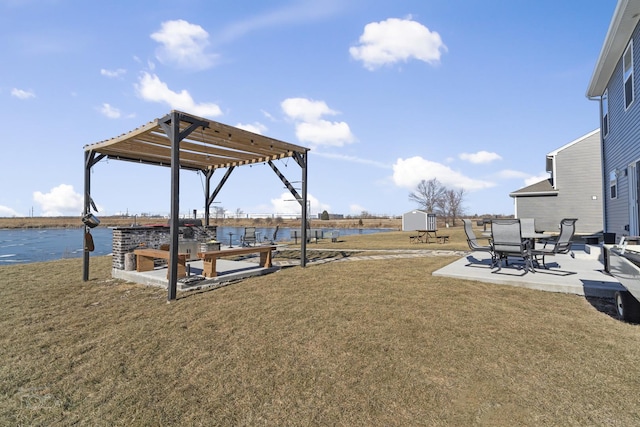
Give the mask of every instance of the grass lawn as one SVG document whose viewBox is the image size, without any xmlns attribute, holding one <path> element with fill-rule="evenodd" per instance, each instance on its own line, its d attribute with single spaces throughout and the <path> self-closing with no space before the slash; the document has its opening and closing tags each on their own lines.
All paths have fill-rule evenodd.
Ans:
<svg viewBox="0 0 640 427">
<path fill-rule="evenodd" d="M 429 425 L 559 425 L 640 425 L 640 326 L 623 323 L 597 310 L 582 297 L 431 276 L 432 272 L 456 258 L 440 257 L 329 263 L 284 269 L 277 273 L 248 279 L 214 291 L 179 293 L 177 302 L 166 303 L 166 291 L 110 279 L 110 257 L 92 257 L 90 282 L 81 282 L 81 259 L 0 267 L 0 425 L 296 425 Z M 455 229 L 450 245 L 409 245 L 407 233 L 398 232 L 345 237 L 338 243 L 319 243 L 317 248 L 350 249 L 465 249 L 461 229 Z"/>
</svg>

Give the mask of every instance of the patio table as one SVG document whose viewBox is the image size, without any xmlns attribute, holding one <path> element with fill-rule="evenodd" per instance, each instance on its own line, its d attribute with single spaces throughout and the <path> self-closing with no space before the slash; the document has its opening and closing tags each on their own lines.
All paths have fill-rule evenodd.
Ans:
<svg viewBox="0 0 640 427">
<path fill-rule="evenodd" d="M 523 231 L 522 235 L 522 239 L 524 240 L 528 240 L 529 241 L 530 249 L 535 249 L 535 245 L 536 241 L 540 240 L 549 239 L 554 236 L 550 235 L 552 234 L 534 232 L 536 233 L 524 233 Z"/>
</svg>

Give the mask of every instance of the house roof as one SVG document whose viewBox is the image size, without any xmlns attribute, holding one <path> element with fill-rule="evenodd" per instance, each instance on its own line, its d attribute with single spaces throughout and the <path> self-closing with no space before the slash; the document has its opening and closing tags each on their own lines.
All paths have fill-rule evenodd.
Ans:
<svg viewBox="0 0 640 427">
<path fill-rule="evenodd" d="M 588 138 L 597 134 L 599 134 L 600 130 L 599 128 L 591 132 L 576 139 L 576 140 L 572 141 L 557 149 L 552 151 L 547 154 L 547 157 L 551 157 L 555 156 L 560 152 L 578 143 L 587 139 Z"/>
<path fill-rule="evenodd" d="M 199 170 L 206 170 L 257 163 L 289 157 L 297 153 L 306 153 L 309 149 L 214 121 L 197 117 L 174 110 L 167 116 L 159 118 L 120 136 L 84 146 L 84 150 L 103 154 L 111 158 L 167 166 L 171 166 L 171 140 L 163 129 L 174 113 L 178 115 L 180 132 L 189 133 L 180 143 L 180 167 L 184 169 Z M 191 133 L 184 132 L 191 127 Z M 194 126 L 199 127 L 192 131 Z"/>
<path fill-rule="evenodd" d="M 512 197 L 519 197 L 542 196 L 557 196 L 559 192 L 553 188 L 551 179 L 546 179 L 544 180 L 520 189 L 510 193 L 509 196 Z"/>
<path fill-rule="evenodd" d="M 633 0 L 618 0 L 618 2 L 593 73 L 586 95 L 590 97 L 603 95 L 616 66 L 622 55 L 640 18 L 640 2 Z"/>
</svg>

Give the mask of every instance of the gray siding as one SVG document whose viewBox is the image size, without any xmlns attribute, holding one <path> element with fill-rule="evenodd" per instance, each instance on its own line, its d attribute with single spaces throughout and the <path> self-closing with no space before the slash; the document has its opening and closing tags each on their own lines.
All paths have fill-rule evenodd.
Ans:
<svg viewBox="0 0 640 427">
<path fill-rule="evenodd" d="M 603 230 L 602 214 L 603 210 L 602 198 L 601 153 L 600 133 L 596 133 L 558 152 L 556 156 L 556 174 L 553 179 L 559 192 L 554 208 L 556 221 L 556 228 L 562 218 L 579 218 L 576 227 L 576 233 L 595 233 Z"/>
<path fill-rule="evenodd" d="M 558 196 L 532 196 L 528 197 L 517 197 L 517 214 L 518 218 L 534 218 L 536 229 L 540 231 L 549 231 L 553 232 L 558 230 L 559 223 L 562 218 L 557 216 L 554 209 L 549 207 L 554 207 L 558 199 Z"/>
<path fill-rule="evenodd" d="M 626 169 L 629 163 L 640 159 L 640 47 L 639 28 L 637 25 L 632 36 L 634 43 L 634 100 L 626 112 L 624 106 L 624 94 L 622 64 L 621 57 L 608 84 L 609 116 L 609 134 L 604 138 L 603 153 L 603 186 L 606 191 L 605 204 L 605 230 L 620 235 L 625 234 L 625 228 L 629 223 L 628 177 L 623 174 L 618 179 L 618 199 L 609 199 L 609 176 L 611 171 Z"/>
<path fill-rule="evenodd" d="M 600 133 L 596 132 L 549 154 L 555 156 L 555 169 L 553 179 L 557 195 L 534 195 L 523 192 L 516 196 L 517 209 L 516 214 L 518 218 L 535 218 L 537 229 L 547 231 L 557 231 L 561 220 L 565 218 L 578 218 L 576 225 L 576 232 L 580 234 L 591 234 L 603 231 L 603 205 L 601 164 L 601 150 Z"/>
</svg>

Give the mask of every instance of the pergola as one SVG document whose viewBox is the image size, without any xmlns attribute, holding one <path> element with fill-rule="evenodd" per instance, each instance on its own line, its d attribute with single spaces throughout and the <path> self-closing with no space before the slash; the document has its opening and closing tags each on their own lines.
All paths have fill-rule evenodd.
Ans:
<svg viewBox="0 0 640 427">
<path fill-rule="evenodd" d="M 268 164 L 300 204 L 302 221 L 301 266 L 306 266 L 307 182 L 307 162 L 309 149 L 210 120 L 175 110 L 119 137 L 84 146 L 84 215 L 90 214 L 92 202 L 91 194 L 90 169 L 103 158 L 170 167 L 171 171 L 170 195 L 171 203 L 169 226 L 171 238 L 170 245 L 168 300 L 175 300 L 177 287 L 180 169 L 202 172 L 205 177 L 205 225 L 209 226 L 209 214 L 211 205 L 233 171 L 236 167 L 261 163 Z M 274 164 L 274 160 L 292 157 L 302 170 L 301 196 Z M 83 271 L 83 280 L 87 281 L 89 277 L 89 251 L 84 244 Z M 226 171 L 212 192 L 211 179 L 218 168 Z M 89 230 L 85 224 L 85 233 Z"/>
</svg>

